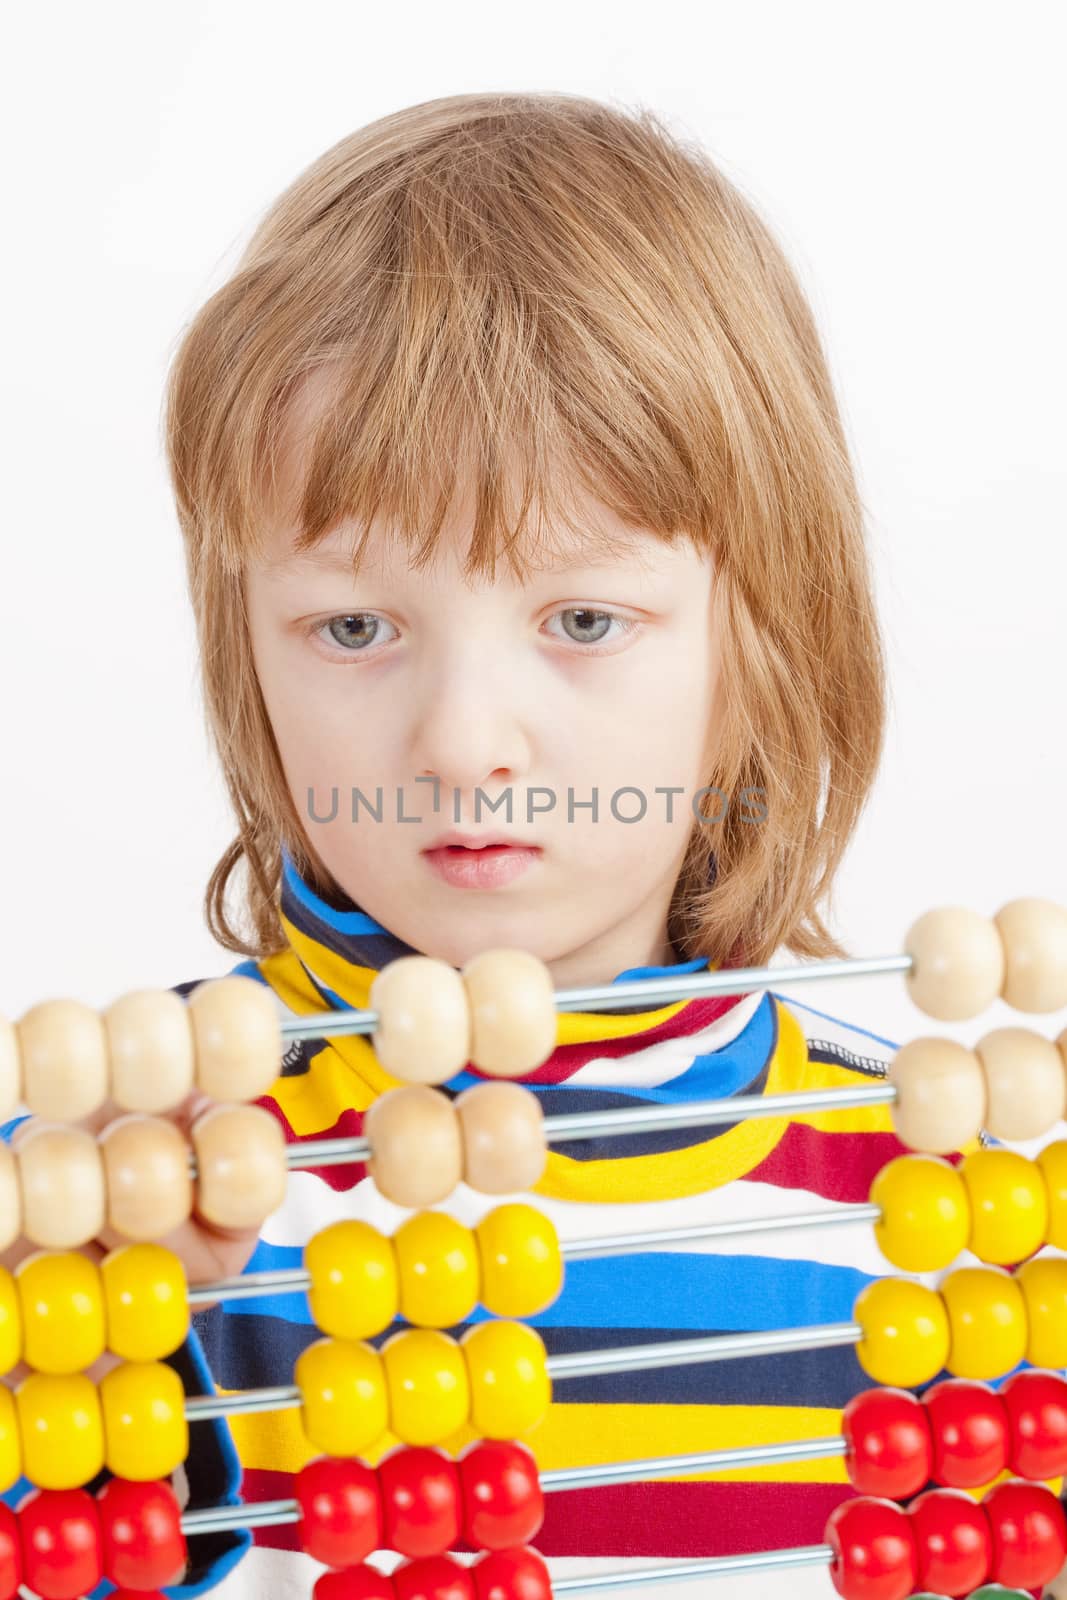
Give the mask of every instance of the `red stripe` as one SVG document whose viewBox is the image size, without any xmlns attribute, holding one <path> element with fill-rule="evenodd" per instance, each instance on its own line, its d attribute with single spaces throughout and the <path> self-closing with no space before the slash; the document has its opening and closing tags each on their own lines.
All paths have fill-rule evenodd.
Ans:
<svg viewBox="0 0 1067 1600">
<path fill-rule="evenodd" d="M 352 1109 L 346 1109 L 331 1127 L 300 1135 L 295 1132 L 278 1103 L 270 1094 L 259 1097 L 255 1103 L 267 1109 L 281 1124 L 287 1144 L 299 1144 L 314 1140 L 362 1136 L 363 1113 Z M 341 1192 L 351 1189 L 367 1175 L 365 1163 L 359 1162 L 317 1167 L 313 1166 L 303 1169 L 313 1173 L 332 1189 Z"/>
<path fill-rule="evenodd" d="M 892 1132 L 835 1133 L 818 1130 L 806 1124 L 790 1122 L 783 1137 L 758 1166 L 745 1175 L 747 1179 L 785 1188 L 805 1189 L 826 1199 L 850 1203 L 867 1201 L 873 1179 L 887 1162 L 910 1151 Z M 957 1152 L 945 1158 L 954 1164 L 962 1159 Z"/>
<path fill-rule="evenodd" d="M 713 996 L 691 1000 L 673 1017 L 660 1024 L 635 1033 L 615 1038 L 575 1042 L 558 1046 L 546 1062 L 519 1081 L 528 1084 L 538 1083 L 551 1084 L 566 1081 L 583 1066 L 593 1059 L 621 1059 L 659 1043 L 695 1033 L 708 1027 L 735 1006 L 744 996 Z M 479 1076 L 478 1071 L 469 1064 L 465 1070 Z"/>
</svg>

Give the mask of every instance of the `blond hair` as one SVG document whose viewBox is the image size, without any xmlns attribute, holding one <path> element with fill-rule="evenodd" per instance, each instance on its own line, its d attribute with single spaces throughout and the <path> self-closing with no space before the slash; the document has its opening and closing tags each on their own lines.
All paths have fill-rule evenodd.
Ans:
<svg viewBox="0 0 1067 1600">
<path fill-rule="evenodd" d="M 336 375 L 311 444 L 297 515 L 302 550 L 346 519 L 390 518 L 419 563 L 430 558 L 460 477 L 473 485 L 475 516 L 466 570 L 492 573 L 502 551 L 521 574 L 531 514 L 573 527 L 567 484 L 580 483 L 627 522 L 672 542 L 683 534 L 714 557 L 722 656 L 719 721 L 705 780 L 728 796 L 763 790 L 765 821 L 732 803 L 716 826 L 695 826 L 672 901 L 669 933 L 680 953 L 763 963 L 782 944 L 801 958 L 845 954 L 818 914 L 873 782 L 885 731 L 885 671 L 855 478 L 815 321 L 794 273 L 758 212 L 697 145 L 672 134 L 656 114 L 559 93 L 458 94 L 411 106 L 372 122 L 328 149 L 283 192 L 261 221 L 233 274 L 184 328 L 166 383 L 165 440 L 199 635 L 206 710 L 239 830 L 213 872 L 204 898 L 207 924 L 224 947 L 259 957 L 283 946 L 277 904 L 283 846 L 322 894 L 336 888 L 309 841 L 289 793 L 254 668 L 244 611 L 242 571 L 261 544 L 287 402 L 303 378 L 321 369 Z M 227 881 L 244 858 L 246 933 L 232 926 L 225 903 Z M 513 467 L 522 483 L 517 514 L 512 504 Z"/>
</svg>

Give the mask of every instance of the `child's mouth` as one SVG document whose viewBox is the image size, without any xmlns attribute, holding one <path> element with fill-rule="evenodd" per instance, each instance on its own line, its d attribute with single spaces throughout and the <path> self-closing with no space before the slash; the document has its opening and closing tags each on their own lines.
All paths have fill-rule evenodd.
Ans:
<svg viewBox="0 0 1067 1600">
<path fill-rule="evenodd" d="M 540 856 L 540 848 L 505 844 L 493 844 L 480 847 L 448 845 L 423 852 L 423 857 L 442 880 L 454 887 L 484 889 L 502 887 L 524 873 Z"/>
</svg>

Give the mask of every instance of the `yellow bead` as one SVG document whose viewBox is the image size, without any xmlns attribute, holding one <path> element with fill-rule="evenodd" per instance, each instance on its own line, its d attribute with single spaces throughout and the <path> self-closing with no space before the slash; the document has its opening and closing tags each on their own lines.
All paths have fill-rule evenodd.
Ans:
<svg viewBox="0 0 1067 1600">
<path fill-rule="evenodd" d="M 1013 1274 L 1023 1293 L 1028 1323 L 1028 1339 L 1025 1359 L 1034 1366 L 1042 1368 L 1067 1368 L 1067 1259 L 1042 1256 L 1026 1262 Z"/>
<path fill-rule="evenodd" d="M 385 1330 L 397 1316 L 399 1297 L 397 1265 L 392 1241 L 365 1222 L 344 1219 L 321 1230 L 308 1241 L 304 1253 L 304 1265 L 311 1278 L 307 1296 L 314 1323 L 327 1334 L 342 1340 L 362 1340 Z"/>
<path fill-rule="evenodd" d="M 144 1242 L 125 1245 L 109 1253 L 100 1266 L 106 1311 L 108 1349 L 129 1362 L 157 1361 L 179 1349 L 187 1337 L 190 1324 L 187 1281 L 183 1264 L 174 1252 L 158 1244 Z"/>
<path fill-rule="evenodd" d="M 470 1372 L 471 1420 L 477 1432 L 489 1438 L 508 1439 L 526 1432 L 543 1419 L 551 1399 L 551 1386 L 547 1371 L 545 1347 L 537 1332 L 523 1323 L 505 1321 L 487 1321 L 469 1329 L 460 1343 Z"/>
<path fill-rule="evenodd" d="M 83 1371 L 99 1359 L 106 1347 L 104 1300 L 98 1268 L 89 1258 L 76 1252 L 40 1252 L 23 1259 L 15 1273 L 23 1324 L 24 1361 L 32 1368 L 45 1373 L 62 1374 Z"/>
<path fill-rule="evenodd" d="M 475 1230 L 480 1259 L 483 1305 L 496 1316 L 525 1318 L 540 1312 L 556 1300 L 562 1288 L 563 1268 L 557 1232 L 550 1219 L 534 1207 L 520 1203 L 497 1206 L 487 1214 Z"/>
<path fill-rule="evenodd" d="M 983 1149 L 970 1153 L 962 1162 L 961 1175 L 969 1196 L 972 1216 L 971 1250 L 982 1262 L 1005 1265 L 1021 1262 L 1044 1244 L 1047 1234 L 1049 1209 L 1047 1189 L 1039 1167 L 1022 1155 L 1007 1149 Z"/>
<path fill-rule="evenodd" d="M 1049 1218 L 1047 1228 L 1047 1243 L 1059 1249 L 1067 1248 L 1067 1138 L 1048 1143 L 1036 1157 L 1036 1164 L 1040 1170 L 1046 1186 L 1049 1205 Z"/>
<path fill-rule="evenodd" d="M 933 1378 L 944 1368 L 950 1347 L 948 1313 L 937 1292 L 909 1280 L 886 1278 L 875 1280 L 862 1290 L 855 1303 L 854 1318 L 864 1331 L 855 1351 L 863 1370 L 880 1385 L 909 1388 Z"/>
<path fill-rule="evenodd" d="M 413 1327 L 397 1333 L 381 1348 L 389 1398 L 390 1428 L 402 1442 L 413 1445 L 439 1444 L 462 1428 L 470 1417 L 470 1389 L 466 1365 L 458 1344 L 441 1331 Z"/>
<path fill-rule="evenodd" d="M 970 1205 L 962 1177 L 951 1164 L 937 1156 L 913 1154 L 895 1158 L 880 1170 L 870 1188 L 870 1202 L 879 1206 L 883 1215 L 874 1225 L 875 1239 L 882 1253 L 894 1266 L 909 1272 L 923 1272 L 948 1266 L 967 1247 L 970 1230 Z"/>
<path fill-rule="evenodd" d="M 15 1398 L 21 1438 L 24 1474 L 32 1483 L 45 1489 L 76 1488 L 90 1482 L 105 1465 L 104 1436 L 100 1400 L 95 1384 L 84 1374 L 58 1375 L 31 1373 L 18 1387 Z"/>
<path fill-rule="evenodd" d="M 414 1325 L 431 1328 L 448 1328 L 467 1319 L 479 1302 L 480 1276 L 477 1250 L 471 1230 L 446 1213 L 425 1210 L 407 1219 L 392 1236 L 399 1272 L 401 1317 Z"/>
<path fill-rule="evenodd" d="M 14 1391 L 0 1384 L 0 1493 L 4 1493 L 16 1483 L 22 1474 L 22 1456 L 19 1424 L 16 1409 Z"/>
<path fill-rule="evenodd" d="M 381 1357 L 370 1345 L 324 1338 L 306 1347 L 295 1362 L 294 1381 L 302 1395 L 302 1421 L 307 1438 L 316 1449 L 331 1456 L 358 1455 L 379 1441 L 389 1425 L 386 1383 Z"/>
<path fill-rule="evenodd" d="M 168 1477 L 189 1453 L 188 1426 L 184 1411 L 184 1391 L 178 1373 L 162 1362 L 125 1362 L 109 1371 L 99 1385 L 106 1446 L 106 1463 L 112 1474 L 140 1482 Z"/>
<path fill-rule="evenodd" d="M 0 1374 L 8 1373 L 20 1360 L 22 1352 L 22 1319 L 18 1291 L 13 1275 L 5 1268 L 0 1268 Z"/>
<path fill-rule="evenodd" d="M 1028 1336 L 1027 1312 L 1022 1290 L 1016 1280 L 1000 1267 L 960 1268 L 947 1276 L 940 1289 L 949 1317 L 951 1345 L 946 1366 L 954 1376 L 975 1379 L 988 1379 L 1008 1373 L 1025 1358 Z"/>
</svg>

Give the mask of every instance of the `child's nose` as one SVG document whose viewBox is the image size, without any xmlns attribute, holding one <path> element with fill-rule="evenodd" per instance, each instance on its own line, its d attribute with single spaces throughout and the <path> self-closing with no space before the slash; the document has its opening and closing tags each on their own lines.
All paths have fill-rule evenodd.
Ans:
<svg viewBox="0 0 1067 1600">
<path fill-rule="evenodd" d="M 429 687 L 413 725 L 411 758 L 415 772 L 439 777 L 444 788 L 472 795 L 478 786 L 494 797 L 502 785 L 517 780 L 528 771 L 531 755 L 530 733 L 514 693 L 509 689 L 506 671 L 496 669 L 490 659 L 461 671 L 442 672 Z"/>
</svg>

